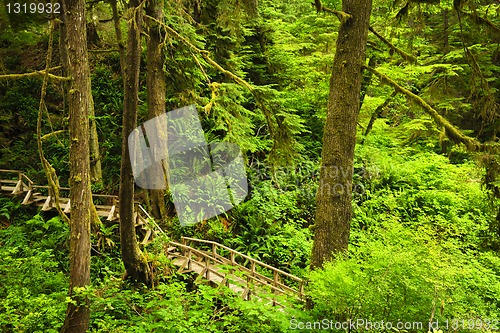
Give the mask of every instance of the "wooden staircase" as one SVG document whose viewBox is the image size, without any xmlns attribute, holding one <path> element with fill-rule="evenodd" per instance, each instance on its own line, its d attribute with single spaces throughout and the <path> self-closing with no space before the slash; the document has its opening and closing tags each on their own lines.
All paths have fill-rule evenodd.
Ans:
<svg viewBox="0 0 500 333">
<path fill-rule="evenodd" d="M 276 295 L 289 294 L 300 300 L 304 300 L 304 281 L 300 278 L 264 263 L 216 242 L 186 237 L 182 237 L 182 242 L 171 241 L 167 244 L 167 254 L 180 273 L 194 272 L 214 285 L 225 285 L 246 300 L 253 298 L 262 299 L 261 295 L 270 294 Z M 55 208 L 55 199 L 49 186 L 42 186 L 34 184 L 23 172 L 16 170 L 0 170 L 0 193 L 12 196 L 21 196 L 23 205 L 35 205 L 41 207 L 41 211 L 47 211 Z M 118 196 L 98 194 L 93 194 L 94 203 L 99 216 L 106 217 L 107 221 L 119 222 L 118 201 Z M 159 231 L 164 233 L 141 205 L 137 202 L 134 206 L 134 217 L 136 221 L 136 226 L 143 230 L 144 237 L 141 243 L 146 245 L 151 239 L 155 232 L 149 227 L 148 219 L 152 221 Z M 65 213 L 71 214 L 70 199 L 61 195 L 58 203 Z M 277 304 L 276 299 L 267 297 L 268 303 Z M 69 193 L 69 188 L 60 188 L 60 193 Z"/>
<path fill-rule="evenodd" d="M 22 197 L 22 205 L 34 205 L 40 207 L 42 211 L 47 211 L 55 209 L 55 198 L 50 187 L 38 185 L 34 184 L 22 171 L 16 170 L 0 170 L 0 193 L 12 196 L 18 196 Z M 105 217 L 107 221 L 119 222 L 118 202 L 119 204 L 118 196 L 101 194 L 92 194 L 95 206 L 98 216 Z M 150 217 L 141 205 L 136 202 L 134 206 L 134 218 L 136 227 L 138 227 L 144 235 L 141 244 L 145 245 L 150 241 L 154 231 L 148 227 L 148 220 Z M 65 193 L 69 196 L 69 188 L 60 187 L 60 191 L 59 204 L 64 213 L 71 214 L 71 208 L 70 199 L 61 195 Z"/>
<path fill-rule="evenodd" d="M 179 267 L 179 272 L 194 272 L 216 285 L 225 285 L 238 294 L 245 300 L 249 300 L 253 295 L 258 298 L 262 294 L 268 293 L 275 294 L 288 294 L 296 297 L 301 300 L 304 298 L 304 281 L 300 278 L 264 263 L 216 242 L 186 237 L 182 237 L 182 243 L 171 241 L 167 250 L 167 254 L 174 264 Z M 274 305 L 276 300 L 271 300 Z"/>
</svg>

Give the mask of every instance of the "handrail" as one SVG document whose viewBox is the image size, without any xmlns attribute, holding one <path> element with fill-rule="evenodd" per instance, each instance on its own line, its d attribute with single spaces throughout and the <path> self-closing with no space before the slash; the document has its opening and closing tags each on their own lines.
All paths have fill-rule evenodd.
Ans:
<svg viewBox="0 0 500 333">
<path fill-rule="evenodd" d="M 231 264 L 241 268 L 252 276 L 265 281 L 258 281 L 262 284 L 276 287 L 280 287 L 282 291 L 287 290 L 297 294 L 302 298 L 304 291 L 304 280 L 298 277 L 262 262 L 214 241 L 204 240 L 187 237 L 182 237 L 183 244 L 175 242 L 169 242 L 173 245 L 178 246 L 185 250 L 189 249 L 190 251 L 195 249 L 185 243 L 190 242 L 194 242 L 208 244 L 212 245 L 212 253 L 213 257 L 203 252 L 202 256 L 205 257 L 210 256 L 210 259 L 221 262 L 223 260 Z M 296 290 L 279 281 L 279 275 L 285 276 L 299 283 L 299 290 Z M 256 265 L 264 267 L 272 271 L 273 273 L 273 277 L 272 279 L 255 271 Z M 251 264 L 251 268 L 246 267 L 235 262 L 235 256 L 239 256 L 244 259 L 248 260 Z M 217 247 L 230 252 L 230 259 L 227 258 L 217 253 Z M 200 252 L 197 249 L 196 252 Z"/>
<path fill-rule="evenodd" d="M 238 255 L 243 258 L 260 265 L 271 270 L 276 271 L 281 274 L 290 278 L 298 282 L 303 282 L 303 279 L 286 272 L 257 260 L 237 251 L 228 247 L 213 241 L 197 239 L 196 238 L 184 237 L 184 236 L 180 238 L 190 241 L 192 241 L 200 243 L 204 243 L 214 245 L 222 248 L 233 253 Z"/>
</svg>

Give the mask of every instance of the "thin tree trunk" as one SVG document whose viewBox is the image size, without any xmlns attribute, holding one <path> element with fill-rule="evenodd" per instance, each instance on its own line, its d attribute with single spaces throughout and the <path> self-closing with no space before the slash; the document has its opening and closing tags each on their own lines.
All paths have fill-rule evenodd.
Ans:
<svg viewBox="0 0 500 333">
<path fill-rule="evenodd" d="M 74 293 L 75 288 L 90 286 L 90 227 L 93 209 L 90 176 L 89 115 L 91 104 L 91 90 L 90 73 L 88 61 L 85 20 L 85 0 L 62 0 L 62 19 L 64 26 L 62 39 L 63 43 L 66 69 L 68 73 L 72 78 L 68 93 L 69 124 L 70 142 L 70 192 L 71 208 L 70 231 L 70 281 L 69 294 L 76 303 L 68 303 L 65 321 L 61 332 L 84 332 L 88 329 L 90 316 L 89 301 L 86 297 L 80 297 Z"/>
<path fill-rule="evenodd" d="M 342 4 L 342 11 L 353 16 L 341 24 L 336 45 L 336 51 L 330 83 L 330 91 L 328 103 L 327 117 L 324 130 L 320 182 L 316 198 L 316 215 L 314 229 L 314 241 L 311 260 L 311 269 L 322 267 L 325 262 L 333 260 L 336 254 L 347 250 L 349 240 L 351 216 L 352 212 L 351 201 L 354 150 L 356 139 L 356 128 L 360 105 L 360 95 L 362 76 L 362 67 L 365 61 L 365 53 L 371 8 L 371 0 L 344 0 Z"/>
<path fill-rule="evenodd" d="M 128 41 L 126 59 L 126 71 L 125 82 L 122 139 L 122 154 L 119 199 L 120 229 L 121 248 L 122 258 L 126 271 L 126 276 L 135 282 L 141 282 L 147 285 L 151 285 L 151 273 L 147 262 L 138 246 L 136 235 L 134 216 L 134 181 L 128 146 L 128 135 L 135 129 L 137 120 L 139 78 L 141 47 L 140 33 L 142 25 L 143 13 L 138 0 L 130 0 L 129 6 L 133 14 L 129 22 Z"/>
<path fill-rule="evenodd" d="M 153 20 L 147 19 L 148 27 L 147 60 L 147 89 L 148 111 L 148 118 L 151 119 L 166 112 L 165 106 L 166 92 L 166 78 L 163 69 L 163 64 L 165 58 L 161 35 L 161 26 Z M 167 218 L 167 212 L 165 202 L 165 190 L 149 190 L 149 196 L 152 215 L 158 220 L 163 221 Z M 160 22 L 163 21 L 163 2 L 158 0 L 149 0 L 146 4 L 146 14 Z"/>
<path fill-rule="evenodd" d="M 125 69 L 125 48 L 123 40 L 122 33 L 120 25 L 120 19 L 117 6 L 117 0 L 109 0 L 112 8 L 114 28 L 119 52 L 120 63 L 120 67 L 123 81 L 125 86 L 125 74 L 126 76 Z"/>
<path fill-rule="evenodd" d="M 91 179 L 92 183 L 98 187 L 102 187 L 102 176 L 101 157 L 99 147 L 99 143 L 97 131 L 97 126 L 95 116 L 94 104 L 92 94 L 89 98 L 89 104 L 90 106 L 89 110 L 90 132 L 90 165 Z"/>
</svg>

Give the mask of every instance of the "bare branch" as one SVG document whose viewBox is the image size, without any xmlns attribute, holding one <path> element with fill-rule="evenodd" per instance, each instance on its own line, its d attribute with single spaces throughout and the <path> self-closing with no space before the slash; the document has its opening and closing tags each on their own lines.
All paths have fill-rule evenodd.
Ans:
<svg viewBox="0 0 500 333">
<path fill-rule="evenodd" d="M 44 141 L 53 136 L 56 135 L 66 132 L 66 130 L 60 130 L 46 134 L 40 137 L 41 141 Z"/>
</svg>

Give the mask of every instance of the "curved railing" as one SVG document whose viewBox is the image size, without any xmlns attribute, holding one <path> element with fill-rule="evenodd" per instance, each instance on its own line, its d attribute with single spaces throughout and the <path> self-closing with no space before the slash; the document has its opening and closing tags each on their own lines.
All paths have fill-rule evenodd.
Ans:
<svg viewBox="0 0 500 333">
<path fill-rule="evenodd" d="M 170 245 L 181 249 L 184 257 L 187 259 L 186 265 L 189 265 L 192 258 L 193 253 L 204 258 L 203 263 L 207 272 L 211 272 L 220 275 L 222 275 L 210 266 L 214 264 L 228 264 L 236 267 L 245 273 L 249 279 L 258 284 L 270 287 L 273 291 L 281 293 L 291 293 L 296 295 L 302 300 L 304 293 L 304 280 L 298 277 L 279 269 L 262 262 L 228 247 L 213 241 L 199 239 L 187 237 L 182 237 L 182 243 L 170 241 Z M 209 245 L 212 251 L 205 251 L 197 249 L 191 246 L 192 243 Z M 258 272 L 258 267 L 264 268 L 272 272 L 273 279 Z M 289 286 L 282 282 L 285 277 L 297 283 L 298 289 Z M 249 264 L 243 265 L 238 263 L 237 258 L 243 259 Z M 223 251 L 226 254 L 222 255 Z"/>
</svg>

